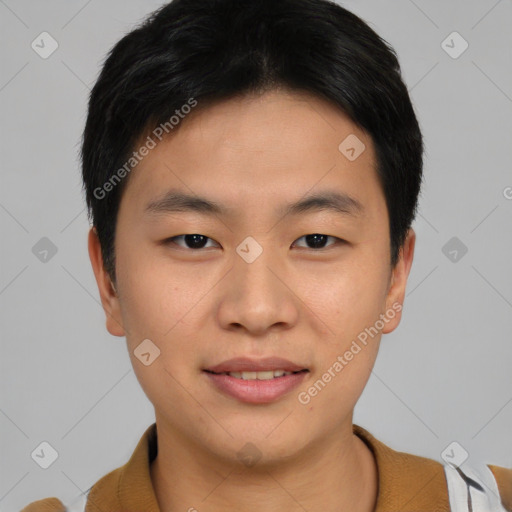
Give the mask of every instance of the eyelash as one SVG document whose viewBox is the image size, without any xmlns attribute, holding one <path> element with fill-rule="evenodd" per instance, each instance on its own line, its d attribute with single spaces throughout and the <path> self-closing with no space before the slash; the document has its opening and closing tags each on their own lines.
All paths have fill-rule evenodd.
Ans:
<svg viewBox="0 0 512 512">
<path fill-rule="evenodd" d="M 319 233 L 311 233 L 313 234 L 304 235 L 296 240 L 300 240 L 309 236 L 317 236 L 326 237 L 335 240 L 335 243 L 331 244 L 326 247 L 316 248 L 302 247 L 316 252 L 326 250 L 330 247 L 334 246 L 341 243 L 347 243 L 342 239 L 331 235 L 327 235 Z M 193 235 L 203 237 L 209 240 L 214 240 L 197 233 L 191 233 L 168 238 L 163 241 L 164 245 L 173 244 L 177 245 L 183 249 L 198 252 L 206 248 L 204 247 L 197 249 L 186 247 L 180 246 L 174 241 L 177 239 L 184 239 L 184 237 Z"/>
</svg>

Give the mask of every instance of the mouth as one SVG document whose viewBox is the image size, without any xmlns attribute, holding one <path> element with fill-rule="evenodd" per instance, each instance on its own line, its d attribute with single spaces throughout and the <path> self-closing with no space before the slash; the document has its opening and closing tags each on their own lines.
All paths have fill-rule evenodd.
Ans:
<svg viewBox="0 0 512 512">
<path fill-rule="evenodd" d="M 277 401 L 286 397 L 306 379 L 309 372 L 306 368 L 292 372 L 283 370 L 272 370 L 252 372 L 216 372 L 209 370 L 202 370 L 212 388 L 223 396 L 247 404 L 267 404 Z"/>
<path fill-rule="evenodd" d="M 242 402 L 252 404 L 263 404 L 274 402 L 288 394 L 303 382 L 310 370 L 302 365 L 295 363 L 283 358 L 273 356 L 261 359 L 255 359 L 247 357 L 237 357 L 204 369 L 203 372 L 214 389 L 224 396 Z"/>
<path fill-rule="evenodd" d="M 264 381 L 278 379 L 291 375 L 308 372 L 310 371 L 308 369 L 304 369 L 296 371 L 288 371 L 279 369 L 277 370 L 251 371 L 246 371 L 238 372 L 240 371 L 224 372 L 216 372 L 209 370 L 203 370 L 207 373 L 215 375 L 223 375 L 238 379 L 250 381 L 251 380 L 257 380 Z"/>
</svg>

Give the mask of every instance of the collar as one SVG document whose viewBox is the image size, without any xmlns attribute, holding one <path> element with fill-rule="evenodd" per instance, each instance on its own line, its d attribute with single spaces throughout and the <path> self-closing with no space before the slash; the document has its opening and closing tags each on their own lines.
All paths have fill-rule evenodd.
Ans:
<svg viewBox="0 0 512 512">
<path fill-rule="evenodd" d="M 363 440 L 375 457 L 378 474 L 378 493 L 375 512 L 393 512 L 403 510 L 450 512 L 446 482 L 442 464 L 434 460 L 396 451 L 379 441 L 365 429 L 354 424 L 353 433 Z M 160 512 L 150 477 L 150 465 L 157 455 L 157 426 L 154 422 L 143 434 L 130 458 L 126 464 L 106 475 L 93 486 L 90 492 L 85 512 L 97 512 L 95 505 L 101 505 L 100 510 L 110 510 Z"/>
</svg>

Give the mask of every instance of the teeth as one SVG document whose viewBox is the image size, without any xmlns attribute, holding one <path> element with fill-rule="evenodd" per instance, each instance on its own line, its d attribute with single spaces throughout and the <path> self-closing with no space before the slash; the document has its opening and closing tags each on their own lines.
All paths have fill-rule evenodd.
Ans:
<svg viewBox="0 0 512 512">
<path fill-rule="evenodd" d="M 276 377 L 280 377 L 286 375 L 290 375 L 292 372 L 281 370 L 277 370 L 275 371 L 271 371 L 249 372 L 231 372 L 227 373 L 232 377 L 241 379 L 246 380 L 269 380 Z"/>
</svg>

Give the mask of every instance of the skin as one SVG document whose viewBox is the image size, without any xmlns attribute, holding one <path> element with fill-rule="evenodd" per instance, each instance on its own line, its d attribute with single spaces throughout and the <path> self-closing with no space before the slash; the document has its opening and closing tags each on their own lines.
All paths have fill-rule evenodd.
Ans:
<svg viewBox="0 0 512 512">
<path fill-rule="evenodd" d="M 132 172 L 121 200 L 116 229 L 116 282 L 114 287 L 103 267 L 99 243 L 93 227 L 89 234 L 89 251 L 106 317 L 107 330 L 114 336 L 126 336 L 133 367 L 142 388 L 154 406 L 158 433 L 158 455 L 151 467 L 151 476 L 160 509 L 170 511 L 197 510 L 215 512 L 236 508 L 246 511 L 340 511 L 370 512 L 374 510 L 377 493 L 377 468 L 371 451 L 352 431 L 353 411 L 374 366 L 382 334 L 391 332 L 400 324 L 400 311 L 306 406 L 298 401 L 298 393 L 308 390 L 349 347 L 362 331 L 403 300 L 414 251 L 415 235 L 411 228 L 395 268 L 390 265 L 389 221 L 385 200 L 375 169 L 373 141 L 333 105 L 308 94 L 280 91 L 225 101 L 190 113 L 177 130 L 157 145 Z M 240 355 L 259 358 L 277 354 L 311 370 L 299 387 L 271 404 L 246 404 L 218 392 L 201 369 Z M 330 211 L 312 211 L 292 216 L 276 215 L 275 208 L 324 190 L 341 191 L 359 200 L 365 210 L 359 215 L 345 215 Z M 230 215 L 206 215 L 195 212 L 145 214 L 145 207 L 171 188 L 211 199 L 230 209 Z M 355 134 L 367 147 L 355 161 L 349 161 L 337 148 L 349 134 Z M 162 351 L 152 364 L 145 367 L 134 355 L 135 348 L 147 337 Z M 235 250 L 247 236 L 252 236 L 264 250 L 253 263 L 246 263 Z M 261 459 L 252 467 L 244 466 L 236 454 L 248 441 L 261 451 Z M 181 237 L 163 244 L 163 240 L 186 234 L 200 234 L 208 237 L 204 248 L 194 249 Z M 322 248 L 316 248 L 303 237 L 317 233 L 329 235 Z"/>
</svg>

